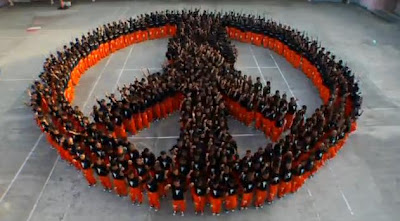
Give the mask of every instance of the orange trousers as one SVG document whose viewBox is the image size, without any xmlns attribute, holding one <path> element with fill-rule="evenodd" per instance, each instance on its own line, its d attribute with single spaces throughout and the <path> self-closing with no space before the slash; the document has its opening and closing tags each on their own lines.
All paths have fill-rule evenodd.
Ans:
<svg viewBox="0 0 400 221">
<path fill-rule="evenodd" d="M 238 206 L 238 198 L 236 194 L 232 195 L 230 195 L 225 198 L 225 208 L 228 210 L 236 210 Z"/>
<path fill-rule="evenodd" d="M 150 206 L 156 208 L 156 209 L 160 209 L 160 201 L 159 196 L 157 192 L 151 192 L 147 191 L 149 192 L 147 193 Z"/>
<path fill-rule="evenodd" d="M 123 122 L 124 126 L 126 129 L 127 130 L 131 133 L 135 135 L 136 134 L 137 134 L 136 126 L 135 125 L 135 121 L 132 119 L 125 119 Z"/>
<path fill-rule="evenodd" d="M 143 194 L 140 188 L 138 187 L 134 187 L 136 188 L 129 187 L 129 195 L 131 199 L 132 202 L 142 203 L 143 199 Z"/>
<path fill-rule="evenodd" d="M 149 128 L 150 126 L 150 124 L 148 120 L 148 116 L 146 111 L 142 113 L 141 113 L 143 125 L 144 127 Z"/>
<path fill-rule="evenodd" d="M 222 206 L 222 198 L 215 198 L 211 196 L 209 199 L 210 199 L 212 213 L 217 214 L 219 214 L 221 212 Z"/>
<path fill-rule="evenodd" d="M 294 115 L 295 114 L 286 114 L 285 118 L 286 122 L 285 125 L 284 130 L 290 129 L 293 123 Z"/>
<path fill-rule="evenodd" d="M 262 206 L 265 202 L 267 198 L 267 190 L 258 190 L 257 188 L 256 193 L 255 206 L 258 207 Z"/>
<path fill-rule="evenodd" d="M 116 193 L 120 196 L 126 196 L 128 194 L 127 187 L 126 183 L 124 179 L 113 179 L 114 185 L 115 186 L 114 189 Z"/>
<path fill-rule="evenodd" d="M 256 129 L 262 129 L 262 124 L 263 126 L 262 121 L 263 117 L 261 113 L 257 112 L 255 114 L 255 125 Z"/>
<path fill-rule="evenodd" d="M 282 181 L 281 183 L 280 181 L 278 192 L 278 197 L 280 198 L 285 196 L 286 194 L 291 192 L 292 188 L 292 182 L 286 182 Z"/>
<path fill-rule="evenodd" d="M 305 180 L 303 176 L 304 175 L 299 175 L 301 176 L 294 176 L 292 182 L 292 188 L 291 192 L 293 193 L 298 191 L 299 187 L 300 189 L 303 184 L 304 184 Z"/>
<path fill-rule="evenodd" d="M 99 176 L 100 181 L 104 188 L 104 189 L 111 190 L 112 188 L 112 184 L 110 179 L 108 175 L 104 176 Z"/>
<path fill-rule="evenodd" d="M 117 137 L 120 138 L 125 138 L 127 137 L 127 133 L 126 132 L 123 124 L 120 126 L 115 126 L 115 130 L 114 130 Z"/>
<path fill-rule="evenodd" d="M 141 113 L 139 113 L 134 116 L 135 122 L 135 124 L 137 128 L 137 130 L 142 130 L 143 128 L 143 122 L 142 120 Z"/>
<path fill-rule="evenodd" d="M 195 194 L 193 194 L 194 207 L 195 211 L 195 212 L 202 213 L 204 212 L 204 210 L 206 202 L 206 197 L 204 196 L 199 196 Z"/>
<path fill-rule="evenodd" d="M 252 203 L 253 197 L 253 192 L 249 192 L 251 193 L 243 193 L 242 198 L 241 205 L 242 209 L 243 207 L 245 208 L 249 207 Z"/>
<path fill-rule="evenodd" d="M 185 212 L 186 208 L 186 204 L 185 200 L 173 200 L 173 210 L 176 212 Z"/>
<path fill-rule="evenodd" d="M 278 192 L 278 188 L 279 184 L 272 184 L 274 185 L 270 185 L 270 189 L 268 193 L 267 200 L 268 202 L 272 202 L 275 198 Z"/>
<path fill-rule="evenodd" d="M 87 168 L 89 169 L 84 169 L 82 170 L 83 174 L 87 181 L 90 187 L 91 186 L 93 185 L 97 182 L 95 177 L 94 176 L 92 168 Z"/>
</svg>

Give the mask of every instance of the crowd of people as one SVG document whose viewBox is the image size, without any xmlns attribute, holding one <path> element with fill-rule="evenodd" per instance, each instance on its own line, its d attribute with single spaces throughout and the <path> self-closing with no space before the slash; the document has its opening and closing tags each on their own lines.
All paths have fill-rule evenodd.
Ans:
<svg viewBox="0 0 400 221">
<path fill-rule="evenodd" d="M 361 112 L 362 97 L 352 71 L 340 60 L 336 61 L 335 56 L 295 29 L 263 18 L 231 12 L 225 13 L 190 11 L 167 11 L 141 15 L 124 21 L 113 22 L 100 26 L 46 59 L 40 79 L 33 84 L 30 91 L 32 108 L 37 122 L 51 144 L 59 153 L 61 158 L 81 171 L 90 186 L 100 183 L 105 190 L 114 192 L 120 196 L 130 196 L 132 203 L 143 204 L 143 194 L 147 195 L 149 205 L 157 211 L 160 207 L 160 199 L 171 192 L 173 213 L 184 214 L 188 197 L 193 199 L 195 214 L 203 214 L 207 204 L 211 205 L 212 214 L 218 215 L 223 211 L 233 211 L 254 206 L 258 208 L 290 193 L 294 193 L 330 159 L 336 156 L 351 132 L 356 129 L 356 121 Z M 145 73 L 143 78 L 120 88 L 116 94 L 108 94 L 93 107 L 91 118 L 84 116 L 78 107 L 71 104 L 75 96 L 74 88 L 85 71 L 103 58 L 120 49 L 143 41 L 169 37 L 166 64 L 161 72 Z M 241 41 L 270 49 L 285 57 L 296 68 L 300 68 L 318 89 L 323 103 L 310 117 L 306 117 L 307 106 L 298 107 L 296 99 L 278 91 L 272 92 L 270 82 L 263 86 L 259 78 L 253 79 L 234 68 L 237 52 L 230 39 Z M 136 134 L 156 120 L 164 119 L 177 110 L 180 114 L 180 134 L 174 147 L 168 147 L 157 156 L 149 149 L 140 150 L 127 139 L 129 134 Z M 239 156 L 237 144 L 229 132 L 227 121 L 229 114 L 248 126 L 262 130 L 271 141 L 255 151 L 247 150 L 245 156 Z"/>
</svg>

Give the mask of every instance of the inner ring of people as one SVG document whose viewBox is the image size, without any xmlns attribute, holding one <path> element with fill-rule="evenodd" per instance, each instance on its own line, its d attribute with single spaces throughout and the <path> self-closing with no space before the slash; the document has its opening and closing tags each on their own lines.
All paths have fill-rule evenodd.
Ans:
<svg viewBox="0 0 400 221">
<path fill-rule="evenodd" d="M 160 198 L 165 197 L 171 190 L 173 214 L 184 214 L 188 197 L 193 199 L 195 214 L 203 214 L 206 206 L 209 202 L 213 215 L 251 207 L 262 208 L 265 203 L 271 204 L 275 199 L 295 192 L 342 148 L 350 133 L 357 129 L 356 121 L 361 113 L 362 98 L 353 73 L 344 63 L 300 31 L 268 19 L 232 12 L 221 13 L 196 10 L 171 11 L 167 10 L 138 16 L 129 20 L 110 23 L 100 26 L 46 59 L 40 79 L 31 86 L 31 106 L 35 114 L 35 120 L 51 145 L 56 149 L 63 160 L 81 171 L 90 186 L 100 183 L 106 191 L 114 192 L 120 196 L 129 196 L 133 203 L 141 205 L 146 192 L 149 205 L 156 211 L 160 209 Z M 118 89 L 120 93 L 107 95 L 108 100 L 102 99 L 93 107 L 92 118 L 83 115 L 79 108 L 71 105 L 75 95 L 74 88 L 85 71 L 110 54 L 133 44 L 168 37 L 167 63 L 161 72 L 144 74 L 144 78 Z M 270 49 L 283 56 L 296 68 L 301 70 L 313 83 L 318 90 L 323 103 L 310 117 L 306 117 L 307 106 L 298 107 L 296 98 L 271 90 L 270 81 L 263 85 L 260 78 L 252 79 L 234 68 L 237 52 L 230 39 Z M 158 157 L 147 148 L 139 152 L 134 143 L 127 141 L 127 133 L 136 134 L 156 120 L 162 120 L 175 111 L 180 112 L 180 134 L 176 144 L 168 151 L 162 151 Z M 247 125 L 262 131 L 271 140 L 253 154 L 249 149 L 244 156 L 239 156 L 237 144 L 229 132 L 227 121 L 228 114 Z"/>
</svg>

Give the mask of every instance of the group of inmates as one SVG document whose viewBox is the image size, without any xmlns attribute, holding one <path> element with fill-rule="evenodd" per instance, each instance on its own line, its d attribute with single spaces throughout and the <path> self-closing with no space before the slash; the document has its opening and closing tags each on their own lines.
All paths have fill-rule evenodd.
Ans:
<svg viewBox="0 0 400 221">
<path fill-rule="evenodd" d="M 187 198 L 193 199 L 195 214 L 203 214 L 208 203 L 214 216 L 223 212 L 252 207 L 261 208 L 265 204 L 295 192 L 330 159 L 336 156 L 351 132 L 357 128 L 356 120 L 361 114 L 362 97 L 354 74 L 343 62 L 300 32 L 290 27 L 264 18 L 231 12 L 224 13 L 193 10 L 171 11 L 167 10 L 138 16 L 127 20 L 110 23 L 100 26 L 46 59 L 39 81 L 34 82 L 30 90 L 31 104 L 37 123 L 51 144 L 59 153 L 62 159 L 81 171 L 90 186 L 100 183 L 105 190 L 114 192 L 120 196 L 129 196 L 133 203 L 140 205 L 146 193 L 150 206 L 156 211 L 160 209 L 160 199 L 171 194 L 173 214 L 185 214 Z M 114 52 L 131 45 L 145 41 L 169 37 L 165 63 L 161 72 L 143 72 L 144 77 L 119 88 L 117 93 L 108 94 L 94 105 L 89 119 L 78 107 L 72 105 L 75 95 L 75 87 L 86 70 Z M 300 69 L 313 83 L 318 90 L 323 103 L 313 114 L 306 116 L 307 106 L 297 106 L 297 99 L 279 91 L 271 91 L 271 83 L 262 84 L 260 78 L 253 79 L 234 68 L 238 52 L 230 40 L 235 40 L 269 49 L 286 58 L 295 68 Z M 164 119 L 178 111 L 180 132 L 176 145 L 168 147 L 157 156 L 148 148 L 140 150 L 127 138 L 149 127 L 155 121 Z M 244 156 L 240 156 L 237 144 L 230 133 L 227 121 L 228 116 L 232 116 L 244 124 L 262 131 L 270 141 L 256 151 L 246 150 Z"/>
</svg>

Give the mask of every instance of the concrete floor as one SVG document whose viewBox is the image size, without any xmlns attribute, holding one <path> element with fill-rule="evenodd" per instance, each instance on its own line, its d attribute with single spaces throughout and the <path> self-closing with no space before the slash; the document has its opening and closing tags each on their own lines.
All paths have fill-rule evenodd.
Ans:
<svg viewBox="0 0 400 221">
<path fill-rule="evenodd" d="M 175 220 L 258 220 L 349 220 L 376 221 L 397 220 L 400 215 L 400 150 L 399 144 L 400 124 L 400 91 L 397 87 L 400 83 L 400 30 L 398 26 L 390 24 L 355 6 L 328 3 L 312 4 L 302 1 L 262 1 L 241 3 L 236 1 L 209 2 L 203 1 L 175 1 L 168 2 L 138 1 L 82 3 L 74 5 L 70 10 L 59 11 L 48 5 L 19 6 L 0 9 L 0 202 L 0 221 L 107 220 Z M 126 198 L 122 199 L 113 194 L 105 193 L 99 187 L 87 188 L 84 179 L 75 170 L 59 160 L 55 151 L 51 149 L 32 120 L 32 113 L 24 104 L 28 99 L 24 91 L 39 73 L 45 57 L 75 37 L 100 24 L 138 14 L 157 10 L 197 7 L 220 10 L 234 10 L 263 15 L 298 28 L 321 40 L 322 44 L 347 63 L 359 76 L 364 96 L 364 114 L 359 122 L 359 128 L 351 137 L 339 155 L 324 168 L 297 193 L 281 199 L 259 211 L 253 209 L 217 217 L 210 216 L 209 211 L 205 217 L 194 217 L 191 205 L 185 217 L 174 218 L 168 199 L 162 202 L 162 210 L 156 214 L 145 207 L 133 207 Z M 106 91 L 111 93 L 117 85 L 131 82 L 135 77 L 141 77 L 140 68 L 149 68 L 153 71 L 160 67 L 164 59 L 167 40 L 158 40 L 140 44 L 123 50 L 106 59 L 87 72 L 78 86 L 76 103 L 89 113 L 95 97 L 103 98 Z M 292 93 L 312 110 L 320 104 L 316 90 L 301 72 L 292 68 L 286 61 L 270 51 L 252 46 L 236 43 L 239 50 L 238 68 L 255 77 L 262 76 L 266 81 L 271 80 L 273 88 Z M 142 148 L 149 147 L 156 152 L 169 148 L 175 143 L 178 133 L 177 120 L 179 116 L 175 115 L 130 138 Z M 229 123 L 242 152 L 248 148 L 254 149 L 266 142 L 265 138 L 258 132 L 244 126 L 231 119 Z M 43 27 L 39 32 L 28 33 L 24 30 L 31 25 Z M 371 42 L 375 39 L 377 44 Z"/>
</svg>

